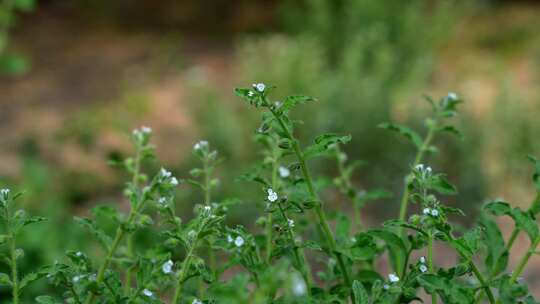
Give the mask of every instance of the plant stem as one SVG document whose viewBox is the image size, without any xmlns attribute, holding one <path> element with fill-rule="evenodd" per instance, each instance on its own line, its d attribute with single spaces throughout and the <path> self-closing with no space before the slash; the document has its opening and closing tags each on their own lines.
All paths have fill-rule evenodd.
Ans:
<svg viewBox="0 0 540 304">
<path fill-rule="evenodd" d="M 102 264 L 99 269 L 96 278 L 96 284 L 98 285 L 103 282 L 105 272 L 110 263 L 110 262 L 122 240 L 123 237 L 126 232 L 120 225 L 116 231 L 115 237 L 103 263 Z M 126 226 L 130 226 L 133 222 L 138 212 L 143 208 L 145 201 L 141 200 L 137 205 L 136 209 L 131 209 L 128 218 L 126 222 Z M 86 299 L 85 304 L 89 304 L 93 302 L 95 298 L 95 294 L 91 293 Z"/>
<path fill-rule="evenodd" d="M 179 277 L 172 304 L 176 304 L 179 302 L 182 291 L 183 283 L 188 272 L 191 263 L 191 259 L 193 251 L 196 245 L 196 242 L 190 249 L 187 254 L 181 269 L 180 272 Z"/>
<path fill-rule="evenodd" d="M 125 231 L 119 226 L 116 231 L 116 234 L 112 244 L 108 252 L 104 261 L 100 267 L 96 279 L 96 284 L 100 284 L 103 281 L 105 272 L 109 264 L 112 257 L 116 251 L 124 235 Z M 93 302 L 95 298 L 95 294 L 91 293 L 86 299 L 85 304 L 89 304 Z M 131 212 L 128 222 L 130 224 L 134 217 Z"/>
<path fill-rule="evenodd" d="M 475 264 L 471 257 L 469 257 L 460 250 L 456 250 L 459 255 L 464 259 L 469 261 L 469 265 L 474 274 L 480 283 L 484 291 L 488 298 L 490 304 L 496 304 L 494 296 L 486 280 Z M 455 238 L 450 234 L 449 233 L 448 237 L 455 241 Z"/>
<path fill-rule="evenodd" d="M 292 141 L 292 147 L 295 155 L 300 163 L 301 170 L 310 195 L 316 202 L 314 209 L 318 219 L 319 225 L 323 233 L 323 236 L 328 245 L 330 250 L 337 260 L 341 272 L 342 272 L 345 284 L 350 288 L 352 285 L 349 275 L 344 263 L 342 255 L 337 251 L 335 239 L 332 233 L 327 219 L 322 209 L 322 202 L 318 196 L 314 188 L 312 179 L 305 161 L 305 159 L 301 150 L 298 142 L 294 137 L 281 118 L 274 110 L 270 109 L 271 112 L 286 135 L 288 139 Z M 351 290 L 350 296 L 353 303 L 354 303 L 354 295 Z"/>
<path fill-rule="evenodd" d="M 514 283 L 519 276 L 523 271 L 530 258 L 534 253 L 536 250 L 536 248 L 540 242 L 540 236 L 533 241 L 527 251 L 523 256 L 520 261 L 516 269 L 513 273 L 510 279 L 510 283 Z"/>
<path fill-rule="evenodd" d="M 437 124 L 437 121 L 434 121 L 429 127 L 428 132 L 416 154 L 412 167 L 415 168 L 421 162 L 426 151 L 434 137 Z M 400 206 L 399 221 L 406 221 L 407 212 L 409 197 L 410 193 L 409 192 L 407 178 L 404 183 L 403 194 L 401 199 Z M 406 269 L 407 265 L 402 265 L 401 257 L 398 255 L 396 258 L 396 264 L 398 268 L 396 270 L 402 277 Z M 404 232 L 404 228 L 400 226 L 398 229 L 398 236 L 402 238 Z"/>
<path fill-rule="evenodd" d="M 312 284 L 310 276 L 310 272 L 309 267 L 306 267 L 307 264 L 305 260 L 305 257 L 298 246 L 296 246 L 295 239 L 295 235 L 293 230 L 289 227 L 288 231 L 290 242 L 294 245 L 293 250 L 293 254 L 296 262 L 306 284 L 309 296 L 311 293 L 311 288 Z M 287 224 L 288 222 L 288 218 L 282 206 L 278 202 L 278 206 L 281 214 Z"/>
<path fill-rule="evenodd" d="M 272 228 L 273 223 L 272 212 L 268 212 L 266 226 L 266 261 L 267 265 L 270 265 L 271 261 L 272 248 L 273 242 L 273 226 Z M 277 184 L 278 162 L 278 156 L 274 154 L 274 160 L 272 164 L 272 168 L 271 177 L 272 181 L 271 182 L 272 190 L 273 188 L 276 192 Z"/>
<path fill-rule="evenodd" d="M 11 271 L 12 291 L 12 298 L 13 304 L 19 304 L 19 285 L 17 264 L 16 249 L 16 244 L 15 235 L 11 228 L 11 224 L 9 211 L 7 206 L 5 207 L 6 213 L 6 232 L 8 236 L 9 240 L 10 260 Z"/>
<path fill-rule="evenodd" d="M 421 146 L 418 150 L 413 163 L 412 168 L 416 167 L 422 161 L 423 157 L 433 138 L 435 134 L 436 126 L 436 121 L 429 128 L 428 132 Z M 409 194 L 408 185 L 406 181 L 403 190 L 403 195 L 401 199 L 399 219 L 402 221 L 405 221 L 407 213 L 408 202 Z M 400 227 L 398 233 L 399 236 L 402 236 L 404 231 L 403 227 Z"/>
<path fill-rule="evenodd" d="M 432 232 L 430 232 L 428 238 L 428 255 L 427 253 L 428 266 L 430 273 L 434 274 L 435 273 L 433 263 L 433 236 Z M 432 304 L 436 304 L 437 302 L 437 295 L 435 291 L 432 295 Z"/>
<path fill-rule="evenodd" d="M 511 234 L 505 247 L 506 251 L 510 251 L 521 230 L 517 227 L 514 227 L 514 228 Z M 535 205 L 540 203 L 540 193 L 537 193 L 537 195 L 531 204 L 531 205 L 528 210 L 529 213 L 534 207 L 535 209 Z M 496 276 L 500 273 L 500 271 L 498 272 L 494 270 L 489 273 L 488 279 L 488 283 L 489 282 Z M 479 294 L 476 299 L 477 302 L 483 299 L 483 294 Z"/>
<path fill-rule="evenodd" d="M 132 184 L 134 188 L 137 188 L 139 179 L 141 162 L 141 149 L 137 146 L 134 164 L 135 166 L 133 171 Z M 134 233 L 128 233 L 127 240 L 127 254 L 128 258 L 133 259 L 134 255 Z M 131 287 L 132 275 L 132 269 L 133 268 L 129 267 L 126 272 L 125 289 L 125 294 L 128 295 Z"/>
</svg>

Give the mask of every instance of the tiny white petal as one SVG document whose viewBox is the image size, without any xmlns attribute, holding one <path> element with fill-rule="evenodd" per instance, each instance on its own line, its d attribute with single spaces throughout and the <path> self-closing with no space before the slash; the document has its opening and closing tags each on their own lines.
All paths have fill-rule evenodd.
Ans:
<svg viewBox="0 0 540 304">
<path fill-rule="evenodd" d="M 192 302 L 192 304 L 203 304 L 203 302 L 202 301 L 198 299 L 194 299 Z"/>
<path fill-rule="evenodd" d="M 271 202 L 275 202 L 278 198 L 278 196 L 276 192 L 274 192 L 270 187 L 267 191 L 268 195 L 267 199 Z"/>
<path fill-rule="evenodd" d="M 424 208 L 423 210 L 423 214 L 427 215 L 431 214 L 431 209 L 429 208 Z"/>
<path fill-rule="evenodd" d="M 424 169 L 424 165 L 423 164 L 419 164 L 415 166 L 415 169 L 421 171 Z"/>
<path fill-rule="evenodd" d="M 288 226 L 291 228 L 292 228 L 296 225 L 295 224 L 294 220 L 290 219 L 288 219 L 287 222 L 288 222 Z"/>
<path fill-rule="evenodd" d="M 143 292 L 144 295 L 148 297 L 152 297 L 153 296 L 153 292 L 147 289 L 144 289 Z"/>
<path fill-rule="evenodd" d="M 428 270 L 426 266 L 427 265 L 422 264 L 419 266 L 419 270 L 423 273 L 424 273 Z"/>
<path fill-rule="evenodd" d="M 439 215 L 439 211 L 436 209 L 432 209 L 431 211 L 431 215 L 435 217 L 437 217 Z"/>
<path fill-rule="evenodd" d="M 389 274 L 388 277 L 390 282 L 395 283 L 399 282 L 400 279 L 396 274 L 392 273 L 393 274 Z"/>
<path fill-rule="evenodd" d="M 244 239 L 240 236 L 237 236 L 234 242 L 237 247 L 241 247 L 244 243 Z"/>
<path fill-rule="evenodd" d="M 172 272 L 172 268 L 174 264 L 172 260 L 169 260 L 162 265 L 162 269 L 163 273 L 168 274 Z"/>
<path fill-rule="evenodd" d="M 255 86 L 256 89 L 260 92 L 264 92 L 265 88 L 266 88 L 265 84 L 261 83 L 257 83 Z"/>
<path fill-rule="evenodd" d="M 171 185 L 176 186 L 178 185 L 178 181 L 176 177 L 172 177 L 170 183 Z"/>
<path fill-rule="evenodd" d="M 456 100 L 459 99 L 456 93 L 452 92 L 449 92 L 447 96 L 448 98 L 452 100 Z"/>
<path fill-rule="evenodd" d="M 141 129 L 142 132 L 148 134 L 152 132 L 152 129 L 149 127 L 145 126 L 144 125 Z"/>
<path fill-rule="evenodd" d="M 419 263 L 425 264 L 426 262 L 426 258 L 423 256 L 421 256 L 419 260 L 421 262 Z"/>
<path fill-rule="evenodd" d="M 279 173 L 282 178 L 286 178 L 290 176 L 290 170 L 288 168 L 281 166 L 279 168 Z"/>
<path fill-rule="evenodd" d="M 165 205 L 166 203 L 166 199 L 165 197 L 161 197 L 158 199 L 158 203 L 162 205 Z"/>
<path fill-rule="evenodd" d="M 232 243 L 234 240 L 231 235 L 227 235 L 227 241 L 230 243 Z"/>
<path fill-rule="evenodd" d="M 292 290 L 294 295 L 297 296 L 301 296 L 305 295 L 307 291 L 307 287 L 306 284 L 303 279 L 299 275 L 295 275 L 293 281 L 293 286 Z"/>
</svg>

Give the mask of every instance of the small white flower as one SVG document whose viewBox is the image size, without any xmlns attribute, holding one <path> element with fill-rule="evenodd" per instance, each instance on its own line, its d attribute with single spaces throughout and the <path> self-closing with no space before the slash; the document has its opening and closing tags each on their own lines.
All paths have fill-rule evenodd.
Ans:
<svg viewBox="0 0 540 304">
<path fill-rule="evenodd" d="M 72 279 L 73 283 L 75 283 L 79 282 L 82 278 L 83 276 L 76 275 L 78 276 L 74 276 Z"/>
<path fill-rule="evenodd" d="M 142 293 L 146 296 L 148 297 L 152 297 L 153 296 L 153 292 L 147 289 L 144 289 Z"/>
<path fill-rule="evenodd" d="M 172 177 L 170 181 L 170 184 L 174 186 L 177 186 L 179 182 L 178 181 L 176 177 Z"/>
<path fill-rule="evenodd" d="M 419 164 L 415 166 L 415 169 L 419 171 L 423 171 L 424 167 L 424 166 L 423 164 Z"/>
<path fill-rule="evenodd" d="M 395 283 L 399 282 L 400 278 L 394 273 L 392 273 L 388 275 L 389 280 L 391 283 Z"/>
<path fill-rule="evenodd" d="M 269 188 L 267 191 L 268 195 L 267 199 L 271 202 L 275 202 L 278 198 L 278 197 L 277 193 L 272 190 L 274 189 Z"/>
<path fill-rule="evenodd" d="M 428 168 L 427 166 L 425 170 L 429 175 L 432 171 L 432 168 L 428 166 Z"/>
<path fill-rule="evenodd" d="M 453 100 L 457 100 L 459 99 L 457 94 L 453 92 L 449 92 L 447 96 L 448 99 Z"/>
<path fill-rule="evenodd" d="M 10 189 L 4 188 L 5 189 L 1 189 L 0 192 L 1 194 L 5 196 L 9 195 L 10 191 Z"/>
<path fill-rule="evenodd" d="M 237 236 L 235 240 L 234 241 L 234 242 L 237 247 L 241 247 L 244 243 L 244 239 L 240 236 Z"/>
<path fill-rule="evenodd" d="M 383 287 L 383 289 L 387 290 L 391 287 L 387 284 L 384 284 Z"/>
<path fill-rule="evenodd" d="M 172 173 L 163 168 L 161 168 L 160 171 L 160 175 L 165 178 L 168 178 L 172 176 Z"/>
<path fill-rule="evenodd" d="M 247 97 L 253 97 L 254 96 L 254 92 L 253 91 L 249 91 L 247 95 L 249 96 Z"/>
<path fill-rule="evenodd" d="M 422 264 L 419 266 L 419 270 L 423 273 L 424 273 L 428 270 L 426 266 L 427 265 Z"/>
<path fill-rule="evenodd" d="M 165 205 L 167 201 L 165 197 L 161 197 L 158 199 L 158 203 L 161 205 Z"/>
<path fill-rule="evenodd" d="M 431 209 L 429 208 L 424 208 L 423 210 L 423 214 L 426 215 L 432 214 L 431 213 Z"/>
<path fill-rule="evenodd" d="M 293 279 L 293 284 L 292 291 L 294 295 L 299 297 L 305 295 L 307 291 L 307 287 L 306 284 L 303 279 L 299 275 L 295 275 Z"/>
<path fill-rule="evenodd" d="M 148 134 L 152 133 L 152 129 L 150 127 L 144 126 L 142 127 L 141 128 L 141 132 L 147 134 Z"/>
<path fill-rule="evenodd" d="M 162 265 L 162 269 L 163 273 L 168 274 L 172 272 L 172 268 L 174 265 L 173 261 L 171 260 L 169 260 Z"/>
<path fill-rule="evenodd" d="M 82 256 L 82 252 L 81 251 L 77 251 L 75 255 L 78 257 L 81 257 Z"/>
<path fill-rule="evenodd" d="M 437 209 L 433 209 L 431 210 L 431 214 L 433 217 L 437 217 L 439 215 L 439 211 Z"/>
<path fill-rule="evenodd" d="M 282 178 L 286 178 L 290 176 L 290 170 L 288 168 L 281 166 L 279 168 L 279 173 Z"/>
<path fill-rule="evenodd" d="M 290 228 L 294 228 L 295 224 L 294 220 L 290 219 L 287 219 L 288 225 Z"/>
<path fill-rule="evenodd" d="M 202 304 L 204 303 L 200 300 L 196 298 L 196 299 L 193 300 L 191 304 Z"/>
<path fill-rule="evenodd" d="M 265 88 L 266 88 L 265 84 L 261 83 L 256 83 L 254 87 L 260 92 L 262 92 L 260 93 L 264 92 Z"/>
<path fill-rule="evenodd" d="M 211 206 L 204 206 L 204 210 L 207 212 L 210 212 L 211 210 Z"/>
<path fill-rule="evenodd" d="M 194 150 L 198 150 L 197 151 L 208 147 L 209 144 L 208 141 L 204 140 L 202 140 L 198 142 L 193 146 Z"/>
<path fill-rule="evenodd" d="M 231 235 L 227 235 L 227 241 L 230 243 L 232 243 L 234 240 Z"/>
<path fill-rule="evenodd" d="M 425 264 L 426 262 L 426 258 L 423 256 L 422 255 L 419 259 L 420 263 Z"/>
</svg>

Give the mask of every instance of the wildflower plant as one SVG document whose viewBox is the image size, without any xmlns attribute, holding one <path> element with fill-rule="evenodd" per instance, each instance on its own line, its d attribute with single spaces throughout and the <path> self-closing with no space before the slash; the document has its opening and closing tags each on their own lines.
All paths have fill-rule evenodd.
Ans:
<svg viewBox="0 0 540 304">
<path fill-rule="evenodd" d="M 528 210 L 513 207 L 502 199 L 487 202 L 476 225 L 465 231 L 451 220 L 456 216 L 463 216 L 464 212 L 447 204 L 447 196 L 458 194 L 446 175 L 426 164 L 425 154 L 437 151 L 433 144 L 435 136 L 443 132 L 460 133 L 448 122 L 456 114 L 461 98 L 451 93 L 437 101 L 429 99 L 434 115 L 425 121 L 427 130 L 424 138 L 408 127 L 388 122 L 380 126 L 405 135 L 418 149 L 406 176 L 397 218 L 370 228 L 361 221 L 364 204 L 392 194 L 383 190 L 362 190 L 355 185 L 353 174 L 358 162 L 350 162 L 341 147 L 351 140 L 351 136 L 328 133 L 317 136 L 311 145 L 304 146 L 295 135 L 300 122 L 291 119 L 290 112 L 302 104 L 314 102 L 314 98 L 294 94 L 276 102 L 270 98 L 273 87 L 257 83 L 247 88 L 236 89 L 235 93 L 263 114 L 254 138 L 260 145 L 261 160 L 237 181 L 260 188 L 254 203 L 260 207 L 260 217 L 247 227 L 225 221 L 231 206 L 245 203 L 236 198 L 220 199 L 216 169 L 222 160 L 209 142 L 202 140 L 193 145 L 193 153 L 200 163 L 184 181 L 201 191 L 192 214 L 178 215 L 175 195 L 182 180 L 163 167 L 150 174 L 145 173 L 145 162 L 155 158 L 151 142 L 152 130 L 144 126 L 131 134 L 135 155 L 115 163 L 131 175 L 123 192 L 128 203 L 125 213 L 111 206 L 99 206 L 92 209 L 91 216 L 74 218 L 95 237 L 102 250 L 97 253 L 70 249 L 53 264 L 21 278 L 16 263 L 23 256 L 16 244 L 16 237 L 22 227 L 43 220 L 16 209 L 15 199 L 19 196 L 6 189 L 0 190 L 0 217 L 5 227 L 0 242 L 8 254 L 2 257 L 12 274 L 0 274 L 0 284 L 11 287 L 13 303 L 20 303 L 19 296 L 27 284 L 44 276 L 63 296 L 43 295 L 36 298 L 37 303 L 171 303 L 175 304 L 228 303 L 411 303 L 430 298 L 432 303 L 537 303 L 520 277 L 537 250 L 540 238 L 536 217 L 540 210 L 540 162 L 531 156 L 534 172 L 532 179 L 537 193 Z M 312 159 L 329 156 L 336 161 L 338 175 L 331 184 L 315 177 L 309 166 Z M 351 202 L 352 215 L 333 210 L 329 214 L 322 190 L 331 185 Z M 516 268 L 509 266 L 510 252 L 519 234 L 528 235 L 530 246 L 519 258 Z M 507 241 L 494 218 L 508 215 L 516 224 Z M 451 266 L 438 265 L 439 248 L 445 248 L 445 258 L 452 252 L 456 262 Z M 137 245 L 142 230 L 154 237 L 145 247 Z M 113 232 L 102 225 L 104 217 L 114 223 Z"/>
</svg>

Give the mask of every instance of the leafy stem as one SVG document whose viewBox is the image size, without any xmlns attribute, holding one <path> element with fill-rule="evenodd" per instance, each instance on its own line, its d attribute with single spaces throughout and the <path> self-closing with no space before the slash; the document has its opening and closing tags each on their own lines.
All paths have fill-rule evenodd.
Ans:
<svg viewBox="0 0 540 304">
<path fill-rule="evenodd" d="M 139 176 L 140 172 L 141 158 L 141 149 L 138 147 L 136 150 L 132 180 L 132 184 L 136 189 L 138 186 Z M 127 237 L 127 254 L 128 258 L 133 259 L 134 255 L 134 233 L 129 233 Z M 130 292 L 132 277 L 132 267 L 128 267 L 126 274 L 125 285 L 125 291 L 127 295 Z"/>
<path fill-rule="evenodd" d="M 19 304 L 19 284 L 17 264 L 17 258 L 16 243 L 15 234 L 11 227 L 11 216 L 7 205 L 4 210 L 5 210 L 6 227 L 6 231 L 9 241 L 10 262 L 11 274 L 12 298 L 13 304 Z"/>
<path fill-rule="evenodd" d="M 311 197 L 316 202 L 314 209 L 319 222 L 319 226 L 323 233 L 323 235 L 331 252 L 337 260 L 340 270 L 342 273 L 346 286 L 350 287 L 352 283 L 349 275 L 344 263 L 342 255 L 337 251 L 336 242 L 330 228 L 328 221 L 324 212 L 322 209 L 322 203 L 315 190 L 312 179 L 303 154 L 299 145 L 298 140 L 294 137 L 289 129 L 285 124 L 281 116 L 271 107 L 269 107 L 272 114 L 280 126 L 285 135 L 292 143 L 292 148 L 294 153 L 300 164 L 301 171 L 307 186 L 308 191 Z M 350 296 L 353 303 L 354 301 L 354 295 L 351 291 Z"/>
<path fill-rule="evenodd" d="M 420 164 L 422 160 L 424 155 L 432 141 L 436 131 L 438 125 L 436 120 L 434 120 L 433 123 L 428 125 L 428 132 L 426 136 L 422 142 L 422 145 L 418 149 L 413 163 L 412 168 L 414 168 L 419 164 Z M 402 198 L 401 198 L 399 218 L 402 222 L 406 220 L 409 197 L 410 194 L 407 181 L 405 181 Z M 401 237 L 403 236 L 404 228 L 400 227 L 397 234 Z"/>
<path fill-rule="evenodd" d="M 433 263 L 434 256 L 433 251 L 433 239 L 434 241 L 433 231 L 431 231 L 428 235 L 428 248 L 427 246 L 428 251 L 427 258 L 429 272 L 433 274 L 435 273 Z M 435 304 L 437 303 L 437 294 L 433 292 L 432 297 L 432 303 Z"/>
<path fill-rule="evenodd" d="M 527 251 L 522 257 L 516 269 L 512 274 L 510 281 L 511 284 L 514 283 L 521 274 L 522 273 L 530 258 L 535 252 L 537 247 L 540 242 L 540 236 L 538 237 L 532 241 Z"/>
</svg>

